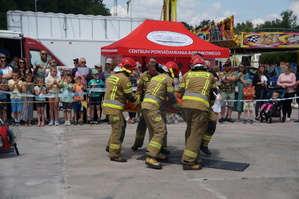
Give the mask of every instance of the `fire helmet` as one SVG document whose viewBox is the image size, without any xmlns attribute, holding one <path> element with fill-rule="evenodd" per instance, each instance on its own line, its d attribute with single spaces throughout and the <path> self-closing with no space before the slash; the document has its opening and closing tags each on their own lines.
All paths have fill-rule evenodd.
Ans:
<svg viewBox="0 0 299 199">
<path fill-rule="evenodd" d="M 179 73 L 179 68 L 175 62 L 171 61 L 167 62 L 165 65 L 167 68 L 171 77 L 173 78 L 178 77 Z"/>
<path fill-rule="evenodd" d="M 137 68 L 136 67 L 136 63 L 135 60 L 129 57 L 124 57 L 120 63 L 119 65 L 122 69 L 124 71 L 128 73 L 131 73 L 133 69 Z"/>
<path fill-rule="evenodd" d="M 206 70 L 209 68 L 206 65 L 205 60 L 203 59 L 204 58 L 198 55 L 196 55 L 192 57 L 190 62 L 191 70 L 197 69 L 201 69 Z"/>
</svg>

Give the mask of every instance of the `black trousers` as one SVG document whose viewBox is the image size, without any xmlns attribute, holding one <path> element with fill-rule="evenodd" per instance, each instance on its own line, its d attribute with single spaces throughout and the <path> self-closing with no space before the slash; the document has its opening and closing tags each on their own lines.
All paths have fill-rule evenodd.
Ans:
<svg viewBox="0 0 299 199">
<path fill-rule="evenodd" d="M 288 99 L 290 100 L 286 100 L 282 101 L 282 110 L 283 116 L 287 116 L 289 118 L 291 117 L 292 109 L 291 105 L 292 101 L 292 99 Z M 295 95 L 295 93 L 285 93 L 285 97 L 284 95 L 285 98 L 294 97 Z"/>
</svg>

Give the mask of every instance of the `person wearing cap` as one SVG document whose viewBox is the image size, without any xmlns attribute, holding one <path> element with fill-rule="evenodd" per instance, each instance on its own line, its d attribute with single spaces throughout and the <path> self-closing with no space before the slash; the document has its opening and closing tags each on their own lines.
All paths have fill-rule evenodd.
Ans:
<svg viewBox="0 0 299 199">
<path fill-rule="evenodd" d="M 99 63 L 93 66 L 96 68 L 94 69 L 98 71 L 98 78 L 102 80 L 104 83 L 105 81 L 105 79 L 102 67 L 102 65 L 103 64 Z"/>
<path fill-rule="evenodd" d="M 76 73 L 78 69 L 76 68 L 79 67 L 79 58 L 74 58 L 76 59 L 73 59 L 74 68 L 72 69 L 71 73 L 73 77 L 75 77 L 75 73 Z"/>
<path fill-rule="evenodd" d="M 242 89 L 244 90 L 242 92 L 244 95 L 244 100 L 250 100 L 248 101 L 244 101 L 244 108 L 243 106 L 244 112 L 244 118 L 243 123 L 246 124 L 248 120 L 247 115 L 249 111 L 249 115 L 250 119 L 249 120 L 251 125 L 253 122 L 253 111 L 254 107 L 253 102 L 255 95 L 255 90 L 253 86 L 252 85 L 252 81 L 251 79 L 247 79 L 246 82 L 246 87 Z"/>
<path fill-rule="evenodd" d="M 93 91 L 91 90 L 90 97 L 89 116 L 89 121 L 92 122 L 96 122 L 94 116 L 95 107 L 97 112 L 98 117 L 99 117 L 97 122 L 100 123 L 101 121 L 100 117 L 101 113 L 101 107 L 102 97 L 103 93 L 101 92 Z M 92 70 L 92 75 L 93 79 L 88 82 L 88 88 L 90 89 L 103 88 L 105 85 L 104 81 L 101 80 L 98 75 L 99 72 L 96 70 Z"/>
<path fill-rule="evenodd" d="M 227 100 L 234 100 L 235 98 L 235 88 L 234 83 L 236 80 L 235 70 L 232 68 L 231 63 L 232 62 L 229 61 L 225 62 L 223 71 L 221 77 L 220 76 L 221 82 L 221 94 L 222 98 L 221 105 L 221 117 L 219 121 L 221 123 L 225 121 L 231 122 L 232 123 L 234 122 L 231 117 L 232 113 L 232 109 L 234 106 L 234 101 L 224 101 Z M 227 107 L 227 114 L 226 111 L 226 105 Z M 226 116 L 225 114 L 226 112 Z"/>
<path fill-rule="evenodd" d="M 110 69 L 112 68 L 113 60 L 110 58 L 108 58 L 105 63 L 105 69 L 103 73 L 104 73 L 105 80 L 109 78 L 110 74 Z"/>
</svg>

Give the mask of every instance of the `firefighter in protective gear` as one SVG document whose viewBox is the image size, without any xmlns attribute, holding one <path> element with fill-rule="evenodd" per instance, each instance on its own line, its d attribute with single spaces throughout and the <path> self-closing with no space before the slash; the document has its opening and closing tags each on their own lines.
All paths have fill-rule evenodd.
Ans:
<svg viewBox="0 0 299 199">
<path fill-rule="evenodd" d="M 177 65 L 173 62 L 168 62 L 164 65 L 159 65 L 158 72 L 162 73 L 152 78 L 145 93 L 144 99 L 141 106 L 143 114 L 150 132 L 153 132 L 153 135 L 148 145 L 146 152 L 148 156 L 146 159 L 145 164 L 152 168 L 157 169 L 162 169 L 162 165 L 156 159 L 165 159 L 168 157 L 160 153 L 163 143 L 163 139 L 166 132 L 166 125 L 163 119 L 161 111 L 163 108 L 163 103 L 166 98 L 168 98 L 170 102 L 177 111 L 182 110 L 174 94 L 173 78 L 178 77 L 179 69 Z"/>
<path fill-rule="evenodd" d="M 216 129 L 216 119 L 217 121 L 216 115 L 212 108 L 210 107 L 208 112 L 208 116 L 207 118 L 208 120 L 207 125 L 205 129 L 205 131 L 200 148 L 201 151 L 207 155 L 212 155 L 212 152 L 209 150 L 208 145 Z"/>
<path fill-rule="evenodd" d="M 209 110 L 215 99 L 215 97 L 211 95 L 212 88 L 216 87 L 216 81 L 211 73 L 207 71 L 207 67 L 202 57 L 198 55 L 192 57 L 190 63 L 191 67 L 191 71 L 187 72 L 183 77 L 180 86 L 182 97 L 182 107 L 183 111 L 182 116 L 187 124 L 187 128 L 185 133 L 186 143 L 184 151 L 182 158 L 183 168 L 185 170 L 199 170 L 202 168 L 197 159 L 199 153 L 200 147 L 207 123 L 207 119 Z"/>
<path fill-rule="evenodd" d="M 140 76 L 140 80 L 137 87 L 136 95 L 139 96 L 141 102 L 143 101 L 144 95 L 150 81 L 152 77 L 156 76 L 158 73 L 156 69 L 156 66 L 157 62 L 155 61 L 150 61 L 148 65 L 148 71 L 146 71 Z M 134 145 L 130 148 L 135 151 L 139 148 L 142 147 L 145 137 L 147 127 L 143 114 L 140 115 L 140 120 L 137 126 L 135 140 Z"/>
<path fill-rule="evenodd" d="M 201 151 L 207 155 L 212 155 L 212 152 L 209 150 L 208 145 L 213 135 L 216 130 L 216 124 L 217 118 L 215 113 L 212 108 L 213 107 L 210 107 L 208 113 L 208 124 L 207 124 L 205 132 L 203 138 L 200 148 Z M 213 74 L 215 79 L 219 80 L 219 78 L 215 72 L 211 74 Z M 212 94 L 216 95 L 218 92 L 216 88 L 216 90 L 212 89 L 214 93 Z M 209 68 L 210 63 L 209 61 L 205 61 L 206 64 Z"/>
<path fill-rule="evenodd" d="M 136 62 L 130 57 L 124 57 L 121 62 L 114 70 L 115 74 L 114 74 L 109 77 L 104 98 L 103 103 L 103 108 L 104 114 L 109 115 L 109 119 L 112 128 L 110 137 L 108 142 L 109 150 L 109 156 L 111 161 L 122 162 L 126 162 L 127 160 L 126 158 L 121 156 L 121 150 L 122 144 L 125 134 L 126 123 L 124 117 L 122 113 L 127 99 L 137 105 L 139 103 L 139 99 L 135 95 L 132 90 L 131 83 L 129 79 L 129 75 L 136 66 Z"/>
</svg>

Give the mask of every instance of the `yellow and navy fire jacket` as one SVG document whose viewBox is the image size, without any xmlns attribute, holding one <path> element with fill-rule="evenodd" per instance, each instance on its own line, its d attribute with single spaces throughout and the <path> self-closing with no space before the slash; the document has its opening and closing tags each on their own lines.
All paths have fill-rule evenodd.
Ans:
<svg viewBox="0 0 299 199">
<path fill-rule="evenodd" d="M 139 101 L 133 92 L 130 80 L 127 73 L 123 72 L 119 72 L 114 74 L 109 77 L 103 102 L 103 108 L 104 114 L 117 114 L 122 111 L 123 111 L 125 106 L 126 102 L 127 99 L 134 103 L 135 104 L 139 102 Z"/>
<path fill-rule="evenodd" d="M 209 111 L 209 107 L 213 104 L 214 97 L 212 95 L 211 89 L 216 88 L 216 81 L 212 73 L 206 71 L 202 71 L 200 70 L 198 71 L 190 71 L 184 74 L 184 75 L 180 84 L 179 89 L 180 90 L 184 90 L 184 93 L 182 99 L 182 108 L 189 108 L 201 110 L 205 111 Z"/>
</svg>

